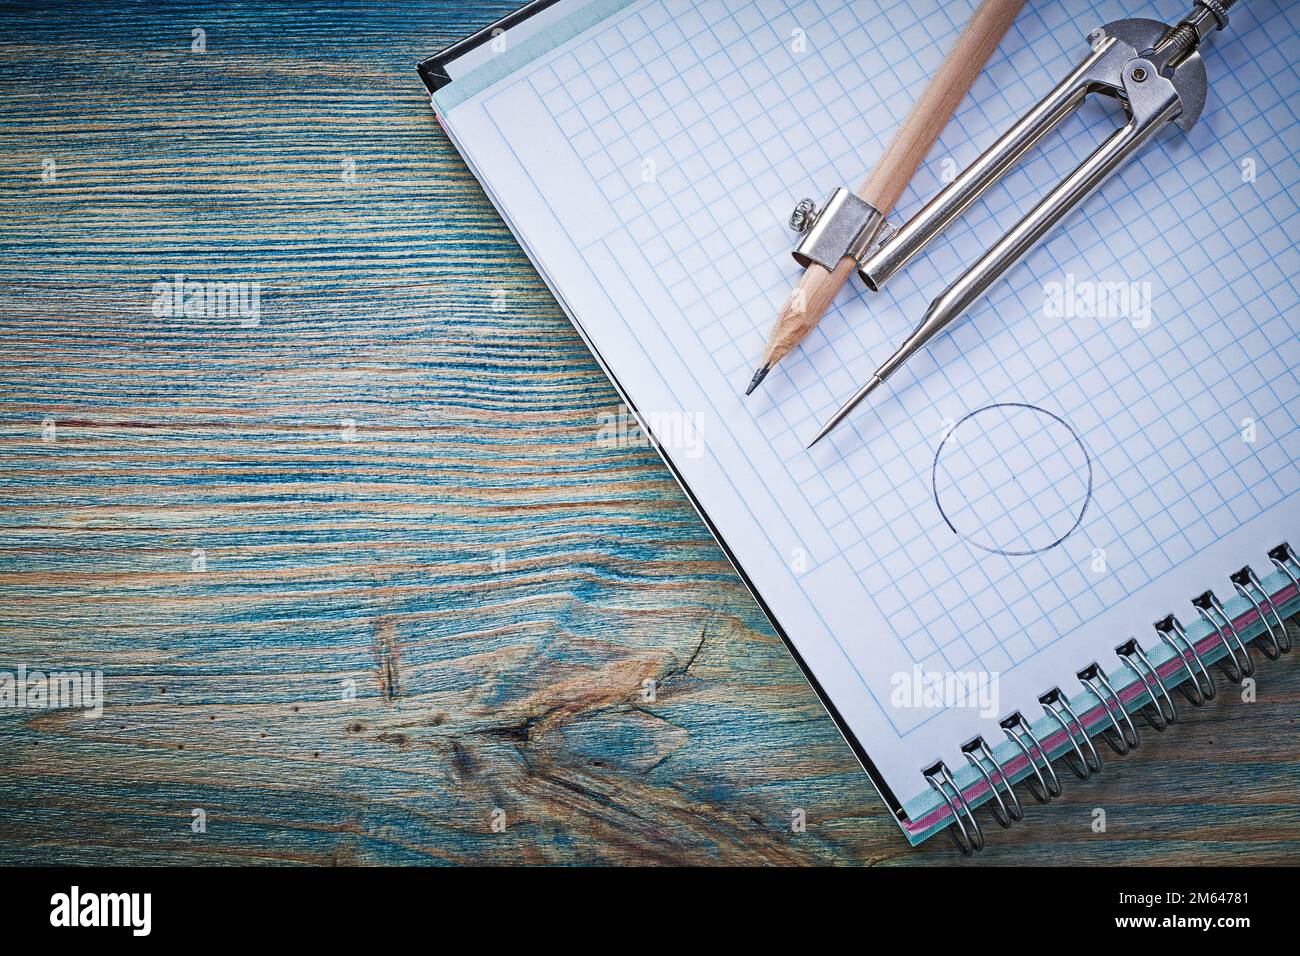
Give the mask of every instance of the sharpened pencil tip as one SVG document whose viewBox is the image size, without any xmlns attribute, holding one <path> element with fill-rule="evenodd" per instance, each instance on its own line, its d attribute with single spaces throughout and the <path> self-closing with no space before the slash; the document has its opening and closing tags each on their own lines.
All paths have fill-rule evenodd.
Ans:
<svg viewBox="0 0 1300 956">
<path fill-rule="evenodd" d="M 750 395 L 765 378 L 771 370 L 771 363 L 766 363 L 756 370 L 746 390 L 745 395 Z"/>
</svg>

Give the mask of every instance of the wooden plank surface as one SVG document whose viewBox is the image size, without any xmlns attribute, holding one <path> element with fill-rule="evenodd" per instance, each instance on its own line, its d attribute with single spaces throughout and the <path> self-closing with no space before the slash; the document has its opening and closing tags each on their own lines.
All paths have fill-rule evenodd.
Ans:
<svg viewBox="0 0 1300 956">
<path fill-rule="evenodd" d="M 0 612 L 0 666 L 102 668 L 108 701 L 101 720 L 56 711 L 0 710 L 0 862 L 241 863 L 860 863 L 1295 862 L 1300 860 L 1300 772 L 1295 729 L 1300 676 L 1294 657 L 1260 669 L 1257 703 L 1220 698 L 1107 770 L 1010 831 L 993 833 L 983 858 L 960 862 L 945 839 L 909 850 L 791 659 L 660 461 L 645 445 L 607 439 L 618 399 L 435 123 L 412 64 L 506 11 L 510 4 L 344 3 L 204 7 L 52 4 L 0 11 Z M 260 282 L 259 321 L 155 315 L 157 281 Z M 1107 833 L 1093 833 L 1093 808 L 1107 810 Z M 192 832 L 193 809 L 206 811 L 206 833 Z M 194 29 L 205 30 L 206 53 L 191 50 Z"/>
</svg>

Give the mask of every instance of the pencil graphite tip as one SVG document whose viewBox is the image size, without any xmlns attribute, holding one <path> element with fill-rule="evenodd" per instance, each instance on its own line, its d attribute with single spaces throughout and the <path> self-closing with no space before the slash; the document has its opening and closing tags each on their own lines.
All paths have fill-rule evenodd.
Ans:
<svg viewBox="0 0 1300 956">
<path fill-rule="evenodd" d="M 755 372 L 745 392 L 748 397 L 766 377 L 771 369 L 771 363 L 766 363 L 759 367 Z"/>
</svg>

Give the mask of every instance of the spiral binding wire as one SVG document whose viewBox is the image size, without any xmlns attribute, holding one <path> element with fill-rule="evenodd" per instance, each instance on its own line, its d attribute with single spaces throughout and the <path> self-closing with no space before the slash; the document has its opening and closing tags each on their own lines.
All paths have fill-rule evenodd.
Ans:
<svg viewBox="0 0 1300 956">
<path fill-rule="evenodd" d="M 1193 706 L 1199 707 L 1217 695 L 1217 688 L 1214 681 L 1177 618 L 1172 614 L 1155 623 L 1154 627 L 1162 639 L 1181 661 L 1190 678 L 1190 682 L 1179 684 L 1179 689 Z"/>
<path fill-rule="evenodd" d="M 1239 683 L 1245 678 L 1253 675 L 1255 671 L 1255 664 L 1233 623 L 1220 602 L 1212 591 L 1207 591 L 1192 600 L 1193 605 L 1199 610 L 1200 616 L 1212 626 L 1229 656 L 1221 661 L 1223 670 L 1232 682 Z M 1233 669 L 1228 672 L 1227 663 L 1230 659 Z M 1231 643 L 1227 638 L 1228 633 L 1232 635 Z M 1237 655 L 1239 650 L 1242 656 L 1239 660 Z"/>
<path fill-rule="evenodd" d="M 976 768 L 986 781 L 996 802 L 994 812 L 995 818 L 1004 829 L 1023 818 L 1023 810 L 1010 780 L 1003 775 L 1000 767 L 983 737 L 978 737 L 961 747 L 967 760 Z M 1010 801 L 1010 805 L 1005 802 L 994 780 L 995 776 L 1000 783 Z M 985 765 L 985 760 L 993 768 L 991 772 Z"/>
<path fill-rule="evenodd" d="M 1232 683 L 1240 683 L 1256 673 L 1248 645 L 1253 643 L 1271 660 L 1292 650 L 1280 610 L 1252 568 L 1247 566 L 1229 576 L 1234 589 L 1252 605 L 1266 629 L 1258 637 L 1245 641 L 1214 591 L 1207 591 L 1190 601 L 1200 617 L 1207 622 L 1227 653 L 1219 662 L 1222 674 Z M 1131 638 L 1114 649 L 1119 661 L 1138 678 L 1148 699 L 1135 713 L 1157 733 L 1178 721 L 1178 709 L 1164 679 L 1136 639 Z M 1099 734 L 1116 754 L 1123 756 L 1141 745 L 1140 731 L 1105 672 L 1095 661 L 1076 674 L 1082 686 L 1097 698 L 1109 723 Z M 989 788 L 991 813 L 1000 827 L 1007 828 L 1023 819 L 1023 807 L 1010 776 L 983 737 L 975 737 L 961 747 L 962 753 Z M 1049 753 L 1022 714 L 1017 711 L 998 723 L 1008 739 L 1014 743 L 1032 772 L 1022 780 L 1037 803 L 1047 803 L 1063 792 Z M 1199 707 L 1218 693 L 1214 679 L 1177 616 L 1171 613 L 1153 624 L 1157 635 L 1170 649 L 1189 678 L 1177 685 L 1189 704 Z M 942 760 L 922 772 L 929 786 L 941 796 L 954 820 L 946 829 L 963 856 L 982 851 L 986 841 L 972 807 Z M 1040 696 L 1039 702 L 1065 733 L 1071 746 L 1061 755 L 1075 776 L 1084 780 L 1100 772 L 1103 764 L 1080 718 L 1058 687 Z M 1300 595 L 1300 557 L 1286 541 L 1267 553 L 1274 566 L 1288 577 Z"/>
<path fill-rule="evenodd" d="M 1037 780 L 1038 787 L 1034 786 L 1030 778 L 1026 778 L 1027 785 L 1031 793 L 1039 803 L 1045 803 L 1061 795 L 1062 789 L 1049 756 L 1023 716 L 1017 711 L 1002 721 L 1000 725 L 1009 739 L 1019 747 L 1028 761 Z M 1032 744 L 1032 749 L 1024 743 L 1026 736 Z M 1041 755 L 1042 759 L 1041 769 L 1036 755 Z M 1042 771 L 1046 771 L 1046 778 Z"/>
<path fill-rule="evenodd" d="M 1097 664 L 1093 663 L 1077 675 L 1081 683 L 1089 689 L 1103 705 L 1113 728 L 1103 732 L 1103 738 L 1120 757 L 1140 746 L 1141 740 L 1139 731 L 1124 707 L 1121 699 Z M 1104 693 L 1096 687 L 1099 682 L 1104 689 Z"/>
<path fill-rule="evenodd" d="M 1230 576 L 1238 593 L 1247 598 L 1254 607 L 1265 625 L 1272 651 L 1265 649 L 1265 654 L 1272 660 L 1292 649 L 1286 633 L 1285 626 L 1276 607 L 1252 569 L 1248 566 Z M 1281 637 L 1276 636 L 1262 605 L 1267 605 L 1278 625 Z M 1256 593 L 1261 597 L 1257 600 Z"/>
<path fill-rule="evenodd" d="M 946 765 L 941 760 L 923 773 L 930 786 L 937 791 L 947 804 L 955 822 L 946 829 L 962 854 L 968 856 L 983 849 L 984 841 L 982 831 L 974 817 L 972 808 L 953 779 Z"/>
<path fill-rule="evenodd" d="M 1066 764 L 1079 779 L 1085 780 L 1102 769 L 1100 758 L 1081 720 L 1070 706 L 1066 697 L 1057 687 L 1038 699 L 1046 713 L 1053 717 L 1065 732 L 1074 753 L 1065 752 Z M 1074 729 L 1077 725 L 1079 735 L 1076 740 Z M 1080 744 L 1080 739 L 1087 750 L 1086 754 Z"/>
</svg>

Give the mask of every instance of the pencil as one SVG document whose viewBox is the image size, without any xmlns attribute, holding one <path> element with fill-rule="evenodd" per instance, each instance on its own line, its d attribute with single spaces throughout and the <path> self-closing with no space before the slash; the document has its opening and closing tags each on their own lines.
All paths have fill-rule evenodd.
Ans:
<svg viewBox="0 0 1300 956">
<path fill-rule="evenodd" d="M 1023 6 L 1025 0 L 983 0 L 937 71 L 933 75 L 857 195 L 886 217 Z M 750 395 L 777 363 L 806 338 L 815 327 L 858 264 L 846 255 L 832 271 L 817 263 L 809 265 L 777 318 L 757 369 L 745 393 Z"/>
</svg>

